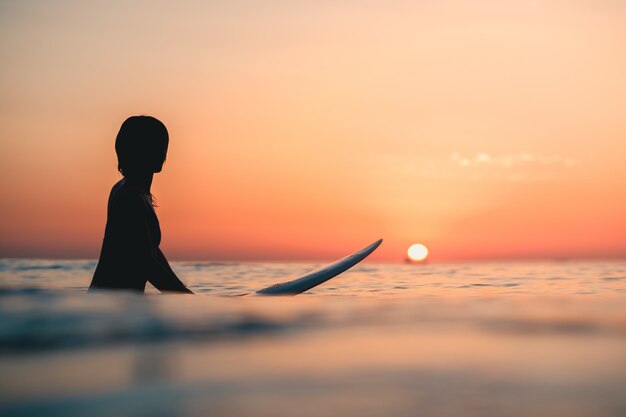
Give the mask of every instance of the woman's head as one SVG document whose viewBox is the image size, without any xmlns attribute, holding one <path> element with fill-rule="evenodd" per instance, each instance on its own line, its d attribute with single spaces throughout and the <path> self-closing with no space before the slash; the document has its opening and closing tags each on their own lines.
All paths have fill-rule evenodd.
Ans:
<svg viewBox="0 0 626 417">
<path fill-rule="evenodd" d="M 115 147 L 118 160 L 118 170 L 125 176 L 160 172 L 165 161 L 168 147 L 169 139 L 168 131 L 163 123 L 154 117 L 148 116 L 132 116 L 124 121 L 116 138 Z"/>
</svg>

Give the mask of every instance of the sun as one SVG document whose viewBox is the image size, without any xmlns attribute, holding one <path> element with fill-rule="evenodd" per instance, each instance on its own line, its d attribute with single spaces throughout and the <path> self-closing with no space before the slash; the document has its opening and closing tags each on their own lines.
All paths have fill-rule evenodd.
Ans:
<svg viewBox="0 0 626 417">
<path fill-rule="evenodd" d="M 408 249 L 407 253 L 409 260 L 416 262 L 424 261 L 428 255 L 428 250 L 426 246 L 420 243 L 412 244 Z"/>
</svg>

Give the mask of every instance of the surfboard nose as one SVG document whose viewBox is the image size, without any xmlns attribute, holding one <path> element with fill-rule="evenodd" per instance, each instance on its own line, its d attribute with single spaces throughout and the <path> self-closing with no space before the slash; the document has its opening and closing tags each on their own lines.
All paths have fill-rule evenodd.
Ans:
<svg viewBox="0 0 626 417">
<path fill-rule="evenodd" d="M 270 295 L 296 295 L 323 283 L 328 280 L 340 274 L 360 262 L 372 253 L 383 242 L 382 238 L 358 251 L 339 260 L 310 272 L 293 280 L 276 284 L 258 291 L 257 294 Z"/>
</svg>

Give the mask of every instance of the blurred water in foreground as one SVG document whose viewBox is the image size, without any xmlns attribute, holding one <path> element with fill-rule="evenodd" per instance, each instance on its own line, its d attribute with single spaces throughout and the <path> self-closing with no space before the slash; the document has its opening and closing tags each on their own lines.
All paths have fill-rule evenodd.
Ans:
<svg viewBox="0 0 626 417">
<path fill-rule="evenodd" d="M 298 275 L 319 265 L 310 264 L 246 263 L 174 263 L 175 271 L 199 296 L 144 296 L 122 293 L 84 294 L 96 262 L 86 261 L 10 260 L 0 260 L 0 416 L 29 416 L 397 416 L 622 416 L 626 415 L 626 262 L 574 262 L 404 265 L 366 263 L 305 294 L 294 297 L 239 296 Z"/>
</svg>

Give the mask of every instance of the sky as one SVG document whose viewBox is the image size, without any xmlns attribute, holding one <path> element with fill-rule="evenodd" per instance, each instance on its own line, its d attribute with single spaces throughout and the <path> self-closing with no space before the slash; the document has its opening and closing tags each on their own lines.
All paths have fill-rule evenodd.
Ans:
<svg viewBox="0 0 626 417">
<path fill-rule="evenodd" d="M 431 261 L 505 259 L 626 257 L 626 12 L 625 0 L 323 1 L 0 1 L 0 257 L 97 258 L 102 243 L 108 193 L 118 179 L 113 139 L 126 116 L 150 114 L 167 124 L 171 144 L 163 172 L 155 176 L 153 187 L 163 234 L 162 248 L 170 259 L 261 260 L 329 259 L 345 255 L 381 237 L 386 240 L 373 256 L 374 260 L 402 261 L 410 244 L 420 242 L 429 247 Z"/>
</svg>

